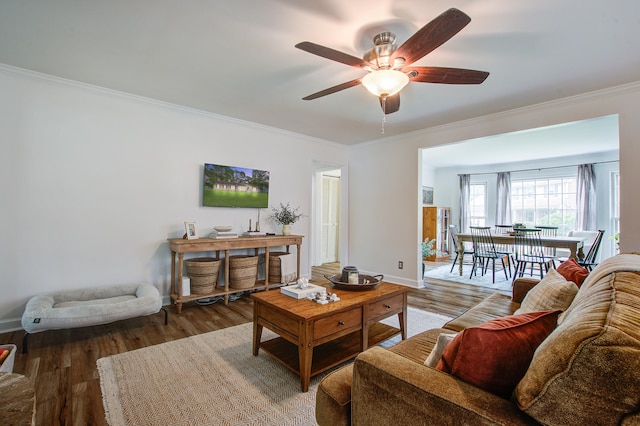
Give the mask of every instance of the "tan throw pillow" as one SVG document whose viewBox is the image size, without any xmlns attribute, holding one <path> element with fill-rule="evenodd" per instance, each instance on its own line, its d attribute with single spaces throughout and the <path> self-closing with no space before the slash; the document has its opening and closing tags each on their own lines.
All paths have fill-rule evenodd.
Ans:
<svg viewBox="0 0 640 426">
<path fill-rule="evenodd" d="M 540 282 L 529 291 L 522 302 L 520 308 L 513 314 L 518 314 L 554 310 L 559 310 L 564 311 L 569 307 L 578 291 L 578 288 L 574 282 L 568 281 L 559 273 L 555 269 L 551 269 Z"/>
<path fill-rule="evenodd" d="M 431 352 L 423 364 L 434 369 L 441 358 L 442 353 L 448 343 L 452 341 L 456 335 L 456 333 L 440 333 L 435 345 Z"/>
</svg>

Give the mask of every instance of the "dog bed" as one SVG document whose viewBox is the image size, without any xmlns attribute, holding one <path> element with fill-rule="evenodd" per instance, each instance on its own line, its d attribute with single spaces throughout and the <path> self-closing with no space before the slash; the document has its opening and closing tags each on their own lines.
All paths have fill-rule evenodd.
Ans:
<svg viewBox="0 0 640 426">
<path fill-rule="evenodd" d="M 27 353 L 27 339 L 29 334 L 50 330 L 76 328 L 110 323 L 115 321 L 154 314 L 162 309 L 165 314 L 165 325 L 168 321 L 168 313 L 162 306 L 162 299 L 156 287 L 147 283 L 136 285 L 119 285 L 62 291 L 34 296 L 28 301 L 21 321 L 23 327 L 26 332 L 23 338 L 23 353 Z"/>
</svg>

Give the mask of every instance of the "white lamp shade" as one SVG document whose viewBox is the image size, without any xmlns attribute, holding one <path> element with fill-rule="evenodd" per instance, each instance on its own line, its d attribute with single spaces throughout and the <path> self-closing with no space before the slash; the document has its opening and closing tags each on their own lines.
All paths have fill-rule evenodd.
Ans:
<svg viewBox="0 0 640 426">
<path fill-rule="evenodd" d="M 401 91 L 409 82 L 409 77 L 403 72 L 396 70 L 377 70 L 370 73 L 363 77 L 361 81 L 364 86 L 373 94 L 377 96 L 391 96 Z"/>
</svg>

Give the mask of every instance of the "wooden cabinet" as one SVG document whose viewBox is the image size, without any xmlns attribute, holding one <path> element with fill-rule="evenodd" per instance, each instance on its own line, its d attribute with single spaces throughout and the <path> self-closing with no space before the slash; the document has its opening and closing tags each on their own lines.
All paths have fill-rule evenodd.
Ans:
<svg viewBox="0 0 640 426">
<path fill-rule="evenodd" d="M 291 235 L 287 236 L 279 235 L 260 237 L 245 237 L 226 239 L 203 238 L 194 240 L 189 240 L 178 238 L 169 239 L 171 254 L 171 281 L 170 295 L 172 302 L 176 303 L 177 313 L 181 312 L 183 302 L 214 296 L 224 296 L 225 304 L 228 304 L 228 298 L 229 294 L 247 290 L 262 289 L 267 290 L 271 287 L 279 287 L 281 283 L 269 283 L 269 255 L 271 247 L 286 247 L 286 252 L 290 252 L 290 246 L 295 245 L 297 249 L 297 275 L 300 276 L 300 248 L 303 236 Z M 216 286 L 211 294 L 201 294 L 186 296 L 182 296 L 182 284 L 184 257 L 184 253 L 194 253 L 197 252 L 215 252 L 215 258 L 220 258 L 220 253 L 224 251 L 224 287 Z M 255 287 L 240 290 L 229 288 L 229 261 L 231 250 L 240 250 L 243 249 L 254 249 L 256 257 L 262 249 L 265 256 L 265 279 L 257 282 Z"/>
<path fill-rule="evenodd" d="M 423 231 L 422 240 L 429 239 L 436 239 L 436 243 L 435 247 L 438 252 L 438 256 L 444 257 L 448 257 L 449 253 L 449 228 L 451 213 L 449 207 L 424 206 L 423 209 L 423 218 L 422 216 Z M 435 254 L 424 259 L 430 261 L 434 261 L 437 259 L 437 255 Z"/>
</svg>

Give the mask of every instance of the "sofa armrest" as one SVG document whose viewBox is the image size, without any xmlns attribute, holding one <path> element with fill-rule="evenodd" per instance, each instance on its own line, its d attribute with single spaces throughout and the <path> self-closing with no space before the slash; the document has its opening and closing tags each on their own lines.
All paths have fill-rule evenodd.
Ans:
<svg viewBox="0 0 640 426">
<path fill-rule="evenodd" d="M 482 425 L 506 424 L 513 425 L 529 425 L 538 424 L 509 401 L 464 382 L 446 373 L 427 367 L 380 347 L 373 347 L 357 356 L 354 364 L 352 398 L 352 425 L 426 424 L 451 425 L 465 424 Z"/>
<path fill-rule="evenodd" d="M 540 280 L 536 278 L 521 278 L 516 279 L 513 284 L 512 297 L 512 302 L 522 303 L 526 295 Z"/>
</svg>

